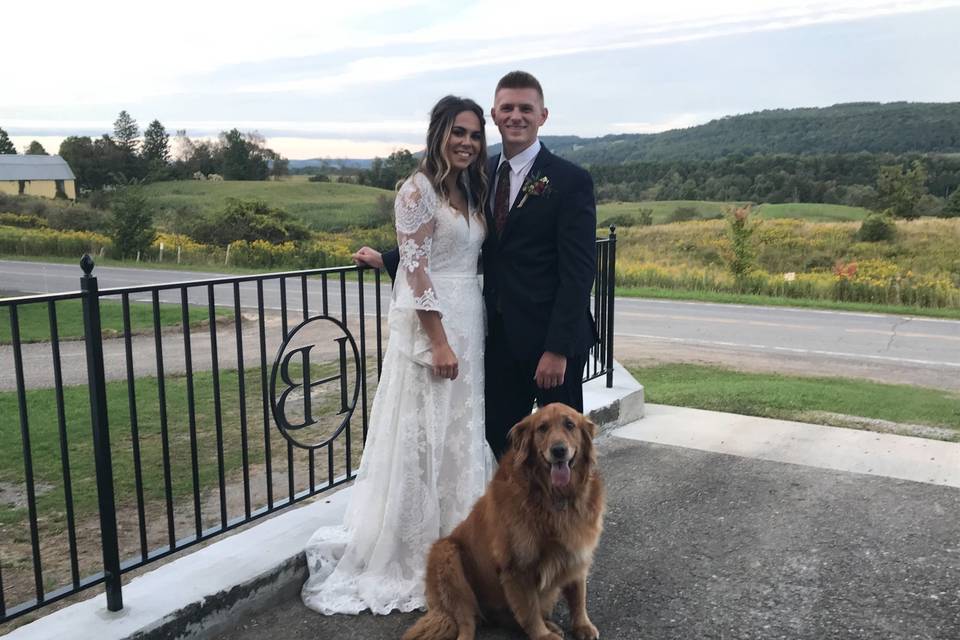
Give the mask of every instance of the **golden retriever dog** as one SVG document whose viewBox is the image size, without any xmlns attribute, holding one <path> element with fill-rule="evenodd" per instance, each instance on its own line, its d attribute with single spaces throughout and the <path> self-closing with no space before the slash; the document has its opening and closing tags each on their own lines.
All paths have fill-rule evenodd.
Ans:
<svg viewBox="0 0 960 640">
<path fill-rule="evenodd" d="M 541 409 L 514 426 L 509 433 L 510 446 L 489 486 L 466 518 L 449 536 L 436 541 L 429 552 L 426 573 L 427 613 L 404 634 L 403 640 L 473 640 L 478 620 L 521 627 L 531 640 L 561 640 L 563 632 L 550 618 L 561 592 L 571 612 L 572 636 L 578 640 L 595 640 L 600 636 L 586 612 L 586 579 L 602 529 L 605 491 L 597 470 L 593 441 L 597 427 L 579 412 L 556 402 Z"/>
</svg>

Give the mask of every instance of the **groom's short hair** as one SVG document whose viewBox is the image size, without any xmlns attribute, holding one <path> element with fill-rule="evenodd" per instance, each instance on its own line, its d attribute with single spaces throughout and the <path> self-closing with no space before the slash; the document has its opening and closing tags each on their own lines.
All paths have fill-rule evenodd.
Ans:
<svg viewBox="0 0 960 640">
<path fill-rule="evenodd" d="M 508 73 L 501 78 L 496 87 L 495 94 L 504 88 L 511 89 L 535 89 L 542 101 L 544 97 L 541 85 L 537 79 L 531 74 L 527 72 L 516 70 Z"/>
</svg>

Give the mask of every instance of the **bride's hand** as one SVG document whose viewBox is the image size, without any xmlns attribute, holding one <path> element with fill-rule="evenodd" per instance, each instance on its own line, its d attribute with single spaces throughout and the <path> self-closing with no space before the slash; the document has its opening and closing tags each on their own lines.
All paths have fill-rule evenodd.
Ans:
<svg viewBox="0 0 960 640">
<path fill-rule="evenodd" d="M 456 356 L 452 349 L 446 341 L 441 344 L 432 347 L 433 368 L 433 372 L 436 376 L 453 380 L 457 378 L 458 374 L 458 361 Z"/>
</svg>

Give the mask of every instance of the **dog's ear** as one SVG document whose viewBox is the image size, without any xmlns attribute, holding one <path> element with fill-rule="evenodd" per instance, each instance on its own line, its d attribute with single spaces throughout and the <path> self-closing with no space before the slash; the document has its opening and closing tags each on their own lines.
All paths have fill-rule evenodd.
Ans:
<svg viewBox="0 0 960 640">
<path fill-rule="evenodd" d="M 597 426 L 595 423 L 585 416 L 583 418 L 583 425 L 591 440 L 595 439 L 597 436 Z"/>
<path fill-rule="evenodd" d="M 596 465 L 596 454 L 594 444 L 594 440 L 597 434 L 597 425 L 585 416 L 581 416 L 580 424 L 586 437 L 582 446 L 585 457 L 589 462 L 589 466 Z"/>
<path fill-rule="evenodd" d="M 531 426 L 533 418 L 533 413 L 512 427 L 507 436 L 512 448 L 515 453 L 514 461 L 515 465 L 519 467 L 525 463 L 529 454 L 529 445 L 531 437 Z"/>
</svg>

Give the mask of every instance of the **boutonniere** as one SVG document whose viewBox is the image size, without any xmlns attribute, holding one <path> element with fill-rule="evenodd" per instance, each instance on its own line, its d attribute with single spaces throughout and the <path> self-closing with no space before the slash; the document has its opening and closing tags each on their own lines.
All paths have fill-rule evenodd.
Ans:
<svg viewBox="0 0 960 640">
<path fill-rule="evenodd" d="M 535 175 L 527 177 L 522 186 L 521 190 L 524 195 L 516 208 L 521 208 L 530 196 L 548 196 L 550 192 L 550 184 L 548 176 Z"/>
</svg>

